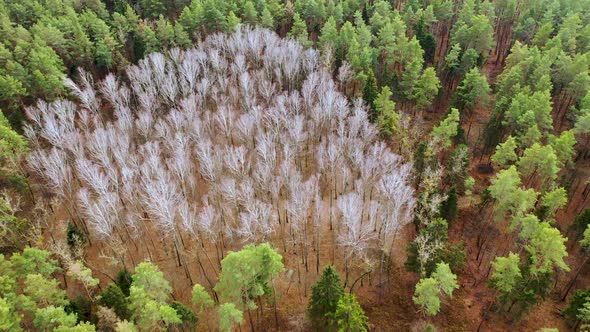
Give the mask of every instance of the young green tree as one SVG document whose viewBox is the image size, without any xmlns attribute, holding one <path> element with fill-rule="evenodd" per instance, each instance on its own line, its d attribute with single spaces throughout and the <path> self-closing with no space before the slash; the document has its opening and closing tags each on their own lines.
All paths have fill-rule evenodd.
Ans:
<svg viewBox="0 0 590 332">
<path fill-rule="evenodd" d="M 72 327 L 76 325 L 77 317 L 75 314 L 67 314 L 62 306 L 56 307 L 51 305 L 44 308 L 41 308 L 36 311 L 34 319 L 34 324 L 39 330 L 46 331 L 51 331 L 66 327 Z"/>
<path fill-rule="evenodd" d="M 202 285 L 198 284 L 194 284 L 192 291 L 192 303 L 196 305 L 198 308 L 199 313 L 206 309 L 206 308 L 214 306 L 214 302 L 209 294 Z"/>
<path fill-rule="evenodd" d="M 509 136 L 504 143 L 500 143 L 496 148 L 496 152 L 491 156 L 491 161 L 503 167 L 510 165 L 508 164 L 515 161 L 519 158 L 516 153 L 517 145 L 515 138 L 513 136 Z"/>
<path fill-rule="evenodd" d="M 338 55 L 339 39 L 339 35 L 336 23 L 334 17 L 329 17 L 324 25 L 321 30 L 318 43 L 318 47 L 320 50 L 324 50 L 329 47 Z"/>
<path fill-rule="evenodd" d="M 333 318 L 336 323 L 338 331 L 347 332 L 364 332 L 368 331 L 368 319 L 365 314 L 364 311 L 353 294 L 344 294 L 340 299 L 337 304 L 336 310 Z"/>
<path fill-rule="evenodd" d="M 418 111 L 422 111 L 432 104 L 433 100 L 437 95 L 441 85 L 439 80 L 433 67 L 429 67 L 424 70 L 419 79 L 412 98 L 416 101 L 416 108 Z"/>
<path fill-rule="evenodd" d="M 590 302 L 590 288 L 584 290 L 580 290 L 576 291 L 571 299 L 567 308 L 563 310 L 563 313 L 566 317 L 570 324 L 575 326 L 578 325 L 581 319 L 581 315 L 583 318 L 585 306 L 586 308 Z"/>
<path fill-rule="evenodd" d="M 539 143 L 535 143 L 524 151 L 523 156 L 517 161 L 518 170 L 522 177 L 528 178 L 527 182 L 537 179 L 542 185 L 548 181 L 554 181 L 557 177 L 557 173 L 559 170 L 559 162 L 553 148 L 549 145 L 540 145 Z"/>
<path fill-rule="evenodd" d="M 245 24 L 255 25 L 257 23 L 258 19 L 258 14 L 256 9 L 252 1 L 247 0 L 243 5 L 242 11 L 242 15 L 241 15 L 243 19 Z"/>
<path fill-rule="evenodd" d="M 220 8 L 224 3 L 214 0 L 203 0 L 202 3 L 203 6 L 202 13 L 203 22 L 207 33 L 211 33 L 219 31 L 229 31 L 225 30 L 229 27 L 229 17 L 234 11 L 230 11 L 230 15 L 229 14 L 226 22 L 226 17 L 222 11 L 222 8 Z"/>
<path fill-rule="evenodd" d="M 498 290 L 500 294 L 500 299 L 501 303 L 505 304 L 509 301 L 511 293 L 515 287 L 520 281 L 521 277 L 520 264 L 520 258 L 517 254 L 510 252 L 507 257 L 496 257 L 492 265 L 494 271 L 491 276 L 489 282 L 490 286 Z"/>
<path fill-rule="evenodd" d="M 461 111 L 463 120 L 468 119 L 469 124 L 468 135 L 472 124 L 473 112 L 476 107 L 483 107 L 488 106 L 490 99 L 490 94 L 491 90 L 487 78 L 478 68 L 475 67 L 468 71 L 458 88 L 457 95 L 457 103 L 458 107 Z"/>
<path fill-rule="evenodd" d="M 234 12 L 232 11 L 230 11 L 227 17 L 226 22 L 224 29 L 226 29 L 224 31 L 228 32 L 228 33 L 233 31 L 237 25 L 241 24 L 242 23 L 240 18 L 236 16 Z"/>
<path fill-rule="evenodd" d="M 527 243 L 524 248 L 530 256 L 530 270 L 532 275 L 538 275 L 544 273 L 552 272 L 555 266 L 565 271 L 569 271 L 569 268 L 563 259 L 568 255 L 565 245 L 566 238 L 562 237 L 561 232 L 546 222 L 538 222 L 529 233 L 526 239 Z"/>
<path fill-rule="evenodd" d="M 440 210 L 440 216 L 446 220 L 449 224 L 453 222 L 457 219 L 458 211 L 458 196 L 456 188 L 454 186 L 447 192 L 447 199 L 441 203 Z"/>
<path fill-rule="evenodd" d="M 267 6 L 265 6 L 261 14 L 260 20 L 260 24 L 264 27 L 274 30 L 275 28 L 275 21 L 273 16 L 269 10 Z"/>
<path fill-rule="evenodd" d="M 102 306 L 110 308 L 115 312 L 120 319 L 125 320 L 130 319 L 129 304 L 126 296 L 118 286 L 114 284 L 110 284 L 105 290 L 100 293 L 98 299 L 97 303 Z"/>
<path fill-rule="evenodd" d="M 307 30 L 306 22 L 302 19 L 298 13 L 295 13 L 293 20 L 293 25 L 288 35 L 288 36 L 299 42 L 302 46 L 306 47 L 310 47 L 312 43 L 309 39 L 308 28 Z"/>
<path fill-rule="evenodd" d="M 0 329 L 4 331 L 20 331 L 20 325 L 21 317 L 16 311 L 13 305 L 8 301 L 1 297 L 0 298 Z"/>
<path fill-rule="evenodd" d="M 396 112 L 395 107 L 395 102 L 391 98 L 392 94 L 391 89 L 387 86 L 383 86 L 374 103 L 378 114 L 377 121 L 380 129 L 386 136 L 390 136 L 395 133 L 398 133 L 401 119 L 400 115 Z"/>
<path fill-rule="evenodd" d="M 177 25 L 179 23 L 194 41 L 202 28 L 201 24 L 202 24 L 204 17 L 204 11 L 203 6 L 201 1 L 192 1 L 191 4 L 183 9 L 177 21 Z"/>
<path fill-rule="evenodd" d="M 242 324 L 243 318 L 243 313 L 232 303 L 225 303 L 220 305 L 218 309 L 219 319 L 219 327 L 221 331 L 225 332 L 229 332 L 233 331 L 234 326 Z"/>
<path fill-rule="evenodd" d="M 195 330 L 196 326 L 198 322 L 198 318 L 192 310 L 187 306 L 177 301 L 173 301 L 170 305 L 172 309 L 176 312 L 180 319 L 181 323 L 171 323 L 171 329 L 186 330 Z"/>
<path fill-rule="evenodd" d="M 490 87 L 486 77 L 478 68 L 472 68 L 465 76 L 458 89 L 458 94 L 461 106 L 465 106 L 472 110 L 476 105 L 487 106 L 490 100 L 489 93 L 490 95 Z"/>
<path fill-rule="evenodd" d="M 75 325 L 78 319 L 77 315 L 66 310 L 70 303 L 64 290 L 60 288 L 59 282 L 51 275 L 58 270 L 57 263 L 47 251 L 34 248 L 27 248 L 21 253 L 14 253 L 8 261 L 4 256 L 0 254 L 0 326 L 2 330 L 15 331 L 22 331 L 20 324 L 24 323 L 22 327 L 31 329 L 31 322 L 37 330 L 68 331 L 66 330 L 94 331 L 94 326 L 87 324 Z"/>
<path fill-rule="evenodd" d="M 436 270 L 432 273 L 431 277 L 421 279 L 416 286 L 415 294 L 413 297 L 413 301 L 422 307 L 428 315 L 435 316 L 440 310 L 440 294 L 443 293 L 450 297 L 451 297 L 455 289 L 459 288 L 455 274 L 453 274 L 448 264 L 443 262 L 437 264 Z"/>
<path fill-rule="evenodd" d="M 378 92 L 375 77 L 372 70 L 368 70 L 367 77 L 364 85 L 363 92 L 363 99 L 368 106 L 370 107 L 369 116 L 370 121 L 373 122 L 377 119 L 378 113 L 377 107 L 375 101 L 378 96 Z"/>
<path fill-rule="evenodd" d="M 274 291 L 271 286 L 273 280 L 284 268 L 281 255 L 267 243 L 263 243 L 259 245 L 247 245 L 241 250 L 237 252 L 229 252 L 225 258 L 221 261 L 221 272 L 218 283 L 215 286 L 215 291 L 221 294 L 221 301 L 225 303 L 233 303 L 244 310 L 250 311 L 257 308 L 256 301 L 260 299 L 263 295 L 269 295 Z M 250 322 L 253 329 L 253 323 L 251 315 L 249 314 Z"/>
<path fill-rule="evenodd" d="M 32 48 L 28 56 L 28 61 L 27 68 L 30 73 L 30 87 L 31 95 L 35 97 L 43 97 L 51 100 L 56 98 L 64 93 L 64 86 L 62 80 L 65 76 L 63 62 L 55 52 L 55 51 L 46 45 L 44 41 L 36 39 L 32 44 Z"/>
<path fill-rule="evenodd" d="M 443 292 L 448 296 L 451 297 L 454 290 L 459 288 L 456 275 L 452 273 L 449 264 L 442 262 L 437 264 L 437 268 L 432 275 L 437 281 L 439 289 Z"/>
<path fill-rule="evenodd" d="M 526 133 L 528 129 L 536 125 L 539 130 L 547 130 L 553 127 L 551 113 L 552 109 L 550 92 L 548 90 L 531 92 L 527 88 L 525 90 L 517 94 L 512 100 L 510 105 L 504 114 L 504 124 L 516 129 L 522 135 Z"/>
<path fill-rule="evenodd" d="M 144 52 L 144 56 L 151 53 L 160 51 L 161 45 L 154 31 L 150 26 L 146 24 L 141 24 L 138 31 L 138 36 L 141 41 L 143 45 Z"/>
<path fill-rule="evenodd" d="M 567 204 L 567 193 L 564 187 L 558 187 L 551 191 L 546 192 L 541 199 L 541 206 L 544 211 L 543 216 L 546 218 L 552 218 L 557 210 L 563 207 Z"/>
<path fill-rule="evenodd" d="M 181 323 L 181 319 L 174 309 L 166 303 L 170 295 L 172 290 L 168 282 L 156 265 L 148 262 L 142 262 L 136 266 L 136 271 L 133 275 L 133 281 L 130 288 L 129 304 L 129 308 L 132 313 L 132 317 L 140 330 L 159 330 L 167 327 L 171 324 L 177 324 Z"/>
<path fill-rule="evenodd" d="M 458 125 L 459 127 L 459 112 L 457 109 L 453 108 L 447 115 L 439 124 L 439 125 L 433 128 L 430 134 L 433 139 L 444 148 L 447 148 L 451 146 L 451 138 L 457 135 Z"/>
<path fill-rule="evenodd" d="M 415 292 L 413 298 L 414 303 L 422 307 L 426 314 L 432 316 L 436 315 L 440 310 L 440 304 L 439 291 L 437 281 L 435 278 L 430 277 L 421 279 L 416 286 Z"/>
<path fill-rule="evenodd" d="M 576 143 L 575 135 L 574 134 L 574 130 L 567 130 L 562 132 L 560 136 L 550 136 L 550 144 L 553 148 L 553 149 L 561 167 L 573 162 L 573 158 L 575 154 L 575 150 L 574 146 Z"/>
<path fill-rule="evenodd" d="M 337 272 L 333 266 L 330 265 L 324 268 L 320 280 L 312 286 L 312 293 L 308 305 L 308 313 L 312 321 L 319 326 L 325 326 L 323 327 L 333 326 L 333 315 L 336 311 L 338 303 L 344 294 L 344 289 Z"/>
<path fill-rule="evenodd" d="M 160 0 L 140 0 L 139 3 L 141 9 L 144 16 L 150 18 L 156 18 L 161 15 L 165 15 L 166 11 L 165 2 Z"/>
</svg>

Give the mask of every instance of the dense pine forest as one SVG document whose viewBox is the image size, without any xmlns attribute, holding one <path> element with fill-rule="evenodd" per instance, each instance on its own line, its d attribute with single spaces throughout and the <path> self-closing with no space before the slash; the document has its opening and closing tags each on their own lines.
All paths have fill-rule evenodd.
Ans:
<svg viewBox="0 0 590 332">
<path fill-rule="evenodd" d="M 590 331 L 590 0 L 570 0 L 0 0 L 0 309 L 0 331 L 347 331 Z"/>
</svg>

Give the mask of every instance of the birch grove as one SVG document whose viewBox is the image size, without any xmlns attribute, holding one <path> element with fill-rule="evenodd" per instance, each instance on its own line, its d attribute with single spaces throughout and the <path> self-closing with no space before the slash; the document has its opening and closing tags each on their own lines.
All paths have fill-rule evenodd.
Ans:
<svg viewBox="0 0 590 332">
<path fill-rule="evenodd" d="M 28 158 L 28 166 L 42 181 L 46 191 L 60 198 L 64 210 L 105 250 L 110 250 L 126 264 L 167 255 L 183 267 L 187 278 L 192 279 L 190 264 L 212 284 L 209 273 L 220 270 L 220 261 L 228 250 L 244 244 L 268 241 L 297 257 L 290 267 L 300 271 L 319 271 L 331 256 L 320 251 L 328 250 L 346 266 L 346 273 L 355 268 L 370 269 L 396 250 L 395 239 L 401 227 L 413 219 L 415 195 L 409 181 L 412 166 L 378 140 L 378 129 L 369 122 L 366 107 L 361 100 L 348 100 L 338 89 L 349 80 L 350 73 L 342 70 L 336 82 L 321 64 L 319 52 L 260 28 L 238 27 L 231 35 L 215 34 L 193 48 L 186 50 L 173 49 L 164 54 L 154 53 L 127 69 L 120 78 L 111 73 L 99 82 L 80 70 L 80 84 L 67 80 L 73 99 L 40 103 L 26 111 L 31 123 L 25 129 L 32 151 Z"/>
</svg>

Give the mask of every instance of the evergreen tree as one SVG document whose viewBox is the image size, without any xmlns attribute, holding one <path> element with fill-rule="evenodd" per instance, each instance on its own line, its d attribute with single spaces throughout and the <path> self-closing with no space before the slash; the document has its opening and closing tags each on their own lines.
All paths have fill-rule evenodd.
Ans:
<svg viewBox="0 0 590 332">
<path fill-rule="evenodd" d="M 503 304 L 507 303 L 514 288 L 519 282 L 521 278 L 521 273 L 519 265 L 520 264 L 520 260 L 519 256 L 511 252 L 507 257 L 496 257 L 492 265 L 494 271 L 489 282 L 490 286 L 497 289 L 500 293 L 500 300 Z"/>
<path fill-rule="evenodd" d="M 419 78 L 413 97 L 416 103 L 416 108 L 418 111 L 422 111 L 432 104 L 434 99 L 437 95 L 440 87 L 440 82 L 433 67 L 427 67 Z"/>
<path fill-rule="evenodd" d="M 374 103 L 376 108 L 376 113 L 378 114 L 377 121 L 380 129 L 387 137 L 395 133 L 399 133 L 401 117 L 395 110 L 395 102 L 391 100 L 392 92 L 388 86 L 383 86 L 381 90 Z"/>
<path fill-rule="evenodd" d="M 509 136 L 506 141 L 498 145 L 495 152 L 491 157 L 491 161 L 503 167 L 507 167 L 509 163 L 517 160 L 517 156 L 515 151 L 517 148 L 516 140 L 513 136 Z"/>
<path fill-rule="evenodd" d="M 257 22 L 258 14 L 254 5 L 251 1 L 247 0 L 243 5 L 242 12 L 242 17 L 244 21 L 244 23 L 252 25 L 255 25 Z"/>
<path fill-rule="evenodd" d="M 123 320 L 127 320 L 130 318 L 130 314 L 128 306 L 129 304 L 127 299 L 125 295 L 120 288 L 116 285 L 110 284 L 107 289 L 101 292 L 98 298 L 97 303 L 102 306 L 110 308 L 116 313 L 119 318 Z"/>
<path fill-rule="evenodd" d="M 293 25 L 288 35 L 288 36 L 292 38 L 298 42 L 303 46 L 307 48 L 311 46 L 311 42 L 309 39 L 307 26 L 305 21 L 300 17 L 298 13 L 296 13 L 293 20 Z"/>
<path fill-rule="evenodd" d="M 560 168 L 573 162 L 573 158 L 575 154 L 575 150 L 574 145 L 576 144 L 576 140 L 574 134 L 574 130 L 567 130 L 562 132 L 560 136 L 550 136 L 550 144 L 552 147 L 559 162 Z"/>
<path fill-rule="evenodd" d="M 181 323 L 173 323 L 171 326 L 174 328 L 182 330 L 194 330 L 198 322 L 198 318 L 190 308 L 183 304 L 177 301 L 173 301 L 169 306 L 174 309 L 179 317 L 180 317 Z"/>
<path fill-rule="evenodd" d="M 221 302 L 232 303 L 243 310 L 248 310 L 257 308 L 256 302 L 261 299 L 262 296 L 271 294 L 274 290 L 271 287 L 271 282 L 284 268 L 281 255 L 267 243 L 263 243 L 259 245 L 247 245 L 237 252 L 229 252 L 221 262 L 221 272 L 219 280 L 214 289 L 221 294 Z M 252 319 L 249 323 L 253 326 Z"/>
<path fill-rule="evenodd" d="M 338 39 L 339 41 L 339 36 L 335 19 L 330 16 L 322 28 L 319 38 L 318 45 L 320 50 L 324 50 L 328 47 L 332 48 L 333 51 L 337 54 L 339 44 Z"/>
<path fill-rule="evenodd" d="M 275 28 L 275 23 L 274 18 L 270 11 L 268 10 L 267 6 L 265 6 L 262 12 L 260 19 L 260 24 L 264 27 L 274 30 Z"/>
<path fill-rule="evenodd" d="M 156 18 L 161 15 L 165 15 L 166 11 L 165 2 L 161 0 L 140 0 L 139 2 L 142 12 L 145 17 L 152 18 Z"/>
<path fill-rule="evenodd" d="M 581 236 L 590 225 L 590 208 L 586 208 L 578 215 L 577 215 L 573 222 L 569 227 L 575 234 L 578 238 Z"/>
<path fill-rule="evenodd" d="M 225 303 L 220 305 L 218 309 L 219 319 L 219 327 L 222 332 L 232 332 L 235 325 L 240 325 L 243 320 L 243 316 L 242 311 L 236 308 L 236 306 L 232 303 Z"/>
<path fill-rule="evenodd" d="M 333 326 L 334 322 L 332 318 L 335 313 L 338 306 L 338 303 L 344 294 L 344 289 L 337 273 L 333 266 L 330 265 L 324 268 L 320 280 L 312 286 L 312 293 L 308 305 L 308 313 L 312 321 L 319 327 Z"/>
<path fill-rule="evenodd" d="M 459 114 L 458 110 L 453 108 L 447 115 L 439 124 L 439 125 L 433 128 L 430 135 L 440 144 L 441 144 L 443 148 L 447 148 L 451 146 L 451 138 L 458 134 L 457 133 L 459 122 Z"/>
<path fill-rule="evenodd" d="M 368 331 L 368 320 L 362 308 L 353 294 L 344 294 L 339 300 L 334 314 L 334 318 L 338 331 L 347 332 L 364 332 Z"/>
<path fill-rule="evenodd" d="M 378 96 L 377 84 L 372 70 L 368 70 L 367 77 L 364 85 L 363 92 L 363 99 L 370 108 L 369 113 L 369 118 L 372 123 L 377 119 L 378 115 L 378 111 L 375 102 Z"/>
<path fill-rule="evenodd" d="M 140 330 L 153 330 L 160 326 L 168 327 L 172 324 L 181 324 L 181 319 L 175 309 L 166 303 L 172 290 L 169 284 L 157 266 L 147 262 L 143 262 L 137 265 L 136 270 L 132 277 L 133 281 L 130 288 L 129 304 L 129 308 L 132 313 L 132 317 Z"/>
<path fill-rule="evenodd" d="M 199 307 L 198 311 L 201 312 L 205 309 L 214 305 L 214 302 L 209 295 L 202 285 L 196 284 L 193 286 L 192 293 L 192 303 Z"/>
<path fill-rule="evenodd" d="M 557 176 L 557 172 L 559 171 L 558 160 L 552 147 L 548 145 L 543 146 L 537 143 L 535 143 L 524 151 L 523 156 L 518 160 L 517 164 L 519 173 L 525 178 L 528 177 L 538 179 L 542 184 L 548 181 L 556 180 Z"/>
<path fill-rule="evenodd" d="M 450 224 L 456 220 L 458 213 L 458 196 L 456 188 L 454 186 L 447 192 L 447 199 L 441 203 L 440 212 L 440 216 L 446 220 Z"/>
<path fill-rule="evenodd" d="M 434 316 L 439 312 L 440 308 L 439 290 L 437 286 L 437 279 L 430 277 L 421 279 L 416 286 L 415 293 L 413 297 L 413 302 L 423 307 L 427 315 Z"/>
<path fill-rule="evenodd" d="M 567 308 L 563 310 L 562 314 L 563 313 L 572 325 L 580 319 L 579 316 L 581 316 L 584 306 L 588 303 L 590 303 L 590 288 L 584 290 L 580 290 L 576 291 L 571 299 Z"/>
<path fill-rule="evenodd" d="M 416 286 L 415 293 L 413 301 L 424 309 L 426 314 L 433 316 L 437 314 L 440 310 L 440 304 L 441 302 L 439 297 L 441 292 L 446 294 L 447 296 L 452 297 L 452 294 L 455 289 L 460 288 L 456 280 L 456 276 L 452 273 L 448 264 L 442 262 L 437 264 L 436 270 L 433 272 L 431 277 L 421 279 Z"/>
<path fill-rule="evenodd" d="M 228 32 L 232 32 L 235 28 L 237 25 L 241 24 L 241 19 L 235 15 L 236 14 L 232 11 L 230 11 L 228 15 L 226 20 L 225 31 Z"/>
</svg>

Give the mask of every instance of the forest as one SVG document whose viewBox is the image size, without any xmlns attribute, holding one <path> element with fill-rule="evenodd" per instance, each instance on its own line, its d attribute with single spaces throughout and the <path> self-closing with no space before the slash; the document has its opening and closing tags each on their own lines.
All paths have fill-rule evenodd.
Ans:
<svg viewBox="0 0 590 332">
<path fill-rule="evenodd" d="M 590 0 L 0 0 L 0 331 L 113 332 L 173 331 L 312 331 L 341 332 L 398 331 L 422 332 L 451 331 L 590 331 Z"/>
</svg>

